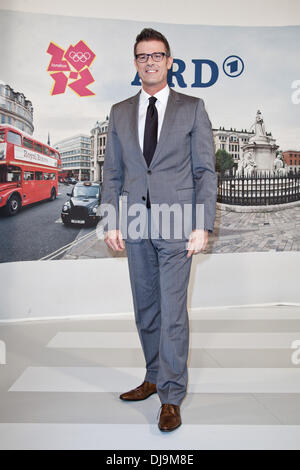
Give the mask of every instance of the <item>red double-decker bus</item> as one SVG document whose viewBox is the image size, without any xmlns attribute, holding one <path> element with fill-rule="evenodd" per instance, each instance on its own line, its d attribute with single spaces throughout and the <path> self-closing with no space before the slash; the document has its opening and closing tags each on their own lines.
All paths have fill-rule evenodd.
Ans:
<svg viewBox="0 0 300 470">
<path fill-rule="evenodd" d="M 23 206 L 47 199 L 54 200 L 58 192 L 58 172 L 61 167 L 61 159 L 58 151 L 36 140 L 31 136 L 8 124 L 2 124 L 0 127 L 0 208 L 3 207 L 7 215 L 16 215 Z"/>
</svg>

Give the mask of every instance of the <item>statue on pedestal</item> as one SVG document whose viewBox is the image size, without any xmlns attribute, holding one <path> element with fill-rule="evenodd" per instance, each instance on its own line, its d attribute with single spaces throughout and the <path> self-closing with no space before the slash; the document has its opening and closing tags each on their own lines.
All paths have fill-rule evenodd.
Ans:
<svg viewBox="0 0 300 470">
<path fill-rule="evenodd" d="M 241 147 L 244 155 L 251 153 L 250 154 L 250 159 L 248 163 L 248 169 L 247 174 L 253 174 L 254 166 L 251 162 L 252 160 L 255 164 L 255 171 L 256 175 L 261 174 L 266 171 L 272 173 L 274 169 L 274 162 L 276 155 L 277 146 L 274 139 L 271 134 L 267 135 L 263 118 L 261 113 L 258 109 L 256 116 L 255 121 L 250 127 L 250 131 L 255 126 L 255 133 L 251 135 L 247 143 Z"/>
<path fill-rule="evenodd" d="M 266 134 L 265 126 L 263 118 L 261 113 L 258 109 L 255 122 L 250 126 L 250 130 L 255 126 L 255 135 L 250 137 L 249 142 L 254 142 L 252 141 L 259 142 L 268 142 L 269 140 Z"/>
<path fill-rule="evenodd" d="M 255 160 L 253 158 L 253 153 L 249 151 L 249 152 L 245 153 L 239 160 L 238 164 L 238 168 L 236 172 L 236 176 L 242 176 L 244 173 L 244 176 L 249 177 L 254 174 L 255 169 L 257 165 L 256 164 Z"/>
<path fill-rule="evenodd" d="M 280 151 L 276 157 L 273 164 L 273 167 L 275 175 L 281 176 L 285 176 L 288 172 L 288 170 L 285 166 L 285 163 L 283 158 L 282 151 Z"/>
</svg>

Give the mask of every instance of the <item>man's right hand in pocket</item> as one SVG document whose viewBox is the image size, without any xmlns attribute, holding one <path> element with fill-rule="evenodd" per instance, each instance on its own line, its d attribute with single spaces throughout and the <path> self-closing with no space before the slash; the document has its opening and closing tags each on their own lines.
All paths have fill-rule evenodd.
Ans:
<svg viewBox="0 0 300 470">
<path fill-rule="evenodd" d="M 108 247 L 114 251 L 122 251 L 125 249 L 125 245 L 123 240 L 121 231 L 119 230 L 109 230 L 107 232 L 104 240 Z"/>
</svg>

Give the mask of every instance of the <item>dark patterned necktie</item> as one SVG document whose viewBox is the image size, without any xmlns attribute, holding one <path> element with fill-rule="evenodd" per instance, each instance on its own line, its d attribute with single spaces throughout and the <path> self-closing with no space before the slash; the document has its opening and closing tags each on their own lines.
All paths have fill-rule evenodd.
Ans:
<svg viewBox="0 0 300 470">
<path fill-rule="evenodd" d="M 157 142 L 158 117 L 157 107 L 156 109 L 155 103 L 157 99 L 153 95 L 149 99 L 149 104 L 147 110 L 145 125 L 144 138 L 143 152 L 148 168 L 151 162 L 156 148 Z M 150 208 L 149 192 L 147 190 L 147 208 Z"/>
</svg>

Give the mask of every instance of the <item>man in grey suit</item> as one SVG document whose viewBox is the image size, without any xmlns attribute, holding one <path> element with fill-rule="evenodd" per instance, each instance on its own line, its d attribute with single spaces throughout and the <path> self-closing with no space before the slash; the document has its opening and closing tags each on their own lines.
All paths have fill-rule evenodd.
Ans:
<svg viewBox="0 0 300 470">
<path fill-rule="evenodd" d="M 187 308 L 187 293 L 192 259 L 192 255 L 206 248 L 209 233 L 213 231 L 216 208 L 217 180 L 212 127 L 202 99 L 178 93 L 167 86 L 167 73 L 173 63 L 168 42 L 162 34 L 148 27 L 137 36 L 134 48 L 134 63 L 142 83 L 142 89 L 134 96 L 112 106 L 109 122 L 100 210 L 103 216 L 113 209 L 114 216 L 101 221 L 107 223 L 105 241 L 111 250 L 122 251 L 126 247 L 136 323 L 146 362 L 146 373 L 143 383 L 137 387 L 120 395 L 121 400 L 133 401 L 145 399 L 157 392 L 161 402 L 160 415 L 158 426 L 161 431 L 172 431 L 181 425 L 180 406 L 186 393 L 188 380 L 187 360 L 189 345 L 189 324 Z M 138 211 L 142 216 L 137 224 L 134 217 Z M 122 201 L 121 215 L 119 213 L 119 196 Z M 171 209 L 166 217 L 165 208 Z"/>
</svg>

